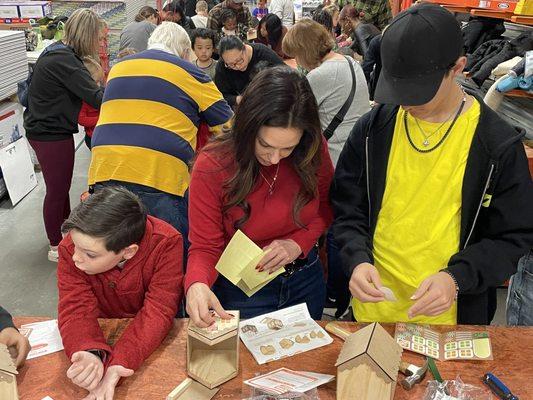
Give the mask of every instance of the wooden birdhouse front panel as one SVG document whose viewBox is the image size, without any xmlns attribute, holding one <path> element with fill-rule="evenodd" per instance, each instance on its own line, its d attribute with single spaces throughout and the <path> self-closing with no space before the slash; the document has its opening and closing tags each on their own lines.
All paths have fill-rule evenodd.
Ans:
<svg viewBox="0 0 533 400">
<path fill-rule="evenodd" d="M 363 354 L 355 358 L 350 360 L 338 366 L 337 381 L 337 400 L 389 400 L 394 392 L 394 386 L 396 383 L 390 379 L 372 359 L 367 354 Z"/>
</svg>

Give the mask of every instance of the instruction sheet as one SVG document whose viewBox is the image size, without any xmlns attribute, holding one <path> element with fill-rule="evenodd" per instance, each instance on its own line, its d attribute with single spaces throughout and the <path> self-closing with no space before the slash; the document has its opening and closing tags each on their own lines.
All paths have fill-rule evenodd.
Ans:
<svg viewBox="0 0 533 400">
<path fill-rule="evenodd" d="M 290 391 L 303 393 L 331 381 L 335 378 L 333 375 L 329 375 L 310 372 L 299 371 L 295 371 L 285 368 L 281 368 L 263 375 L 258 376 L 248 380 L 244 381 L 244 383 L 255 388 L 267 393 L 275 395 L 280 395 Z"/>
<path fill-rule="evenodd" d="M 50 321 L 45 321 L 22 325 L 20 329 L 21 334 L 27 337 L 31 345 L 31 349 L 28 355 L 27 359 L 30 359 L 46 355 L 63 350 L 63 343 L 59 332 L 57 320 L 48 320 Z"/>
<path fill-rule="evenodd" d="M 451 331 L 442 334 L 432 330 L 428 326 L 406 323 L 396 323 L 395 339 L 402 348 L 437 359 L 441 361 L 450 360 L 493 360 L 491 344 L 488 332 Z"/>
<path fill-rule="evenodd" d="M 317 324 L 311 317 L 305 303 L 243 321 L 239 323 L 240 338 L 258 363 L 262 364 L 321 347 L 330 344 L 333 340 L 324 329 Z"/>
<path fill-rule="evenodd" d="M 266 253 L 260 248 L 240 230 L 237 230 L 224 251 L 215 268 L 220 273 L 235 285 L 238 286 L 249 298 L 279 275 L 285 272 L 285 268 L 281 268 L 271 274 L 267 271 L 260 272 L 255 269 L 263 257 Z"/>
</svg>

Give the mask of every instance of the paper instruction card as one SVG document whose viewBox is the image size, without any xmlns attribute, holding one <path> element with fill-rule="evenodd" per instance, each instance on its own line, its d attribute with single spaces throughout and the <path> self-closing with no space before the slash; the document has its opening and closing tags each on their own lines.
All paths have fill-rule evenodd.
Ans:
<svg viewBox="0 0 533 400">
<path fill-rule="evenodd" d="M 266 374 L 255 377 L 243 382 L 246 384 L 267 393 L 275 395 L 280 395 L 290 391 L 303 393 L 333 380 L 336 376 L 332 375 L 320 374 L 311 372 L 295 371 L 285 368 L 281 368 Z"/>
<path fill-rule="evenodd" d="M 402 348 L 437 359 L 441 361 L 452 360 L 492 360 L 493 358 L 491 343 L 488 332 L 452 331 L 444 333 L 439 333 L 430 329 L 425 325 L 421 325 L 405 323 L 396 323 L 395 339 Z"/>
<path fill-rule="evenodd" d="M 246 320 L 240 322 L 239 326 L 241 339 L 256 360 L 260 364 L 280 359 L 311 350 L 330 344 L 333 340 L 324 329 L 317 324 L 311 317 L 305 303 L 294 306 Z"/>
<path fill-rule="evenodd" d="M 30 359 L 46 355 L 63 350 L 63 343 L 59 332 L 57 320 L 48 320 L 50 321 L 45 321 L 22 325 L 20 330 L 26 332 L 31 348 L 27 358 Z"/>
<path fill-rule="evenodd" d="M 282 267 L 272 274 L 267 271 L 259 272 L 255 269 L 258 264 L 266 253 L 260 248 L 240 230 L 237 230 L 227 246 L 215 267 L 217 271 L 238 287 L 249 297 L 250 297 L 279 275 L 286 271 Z"/>
</svg>

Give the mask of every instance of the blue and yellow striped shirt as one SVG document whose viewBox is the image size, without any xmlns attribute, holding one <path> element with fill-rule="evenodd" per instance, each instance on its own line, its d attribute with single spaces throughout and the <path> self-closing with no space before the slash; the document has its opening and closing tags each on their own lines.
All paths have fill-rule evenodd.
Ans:
<svg viewBox="0 0 533 400">
<path fill-rule="evenodd" d="M 217 132 L 233 115 L 232 110 L 209 77 L 193 64 L 161 50 L 147 50 L 138 54 L 127 57 L 113 67 L 110 71 L 98 122 L 92 137 L 92 157 L 89 172 L 89 185 L 110 180 L 122 181 L 144 185 L 165 192 L 182 196 L 188 188 L 189 180 L 188 162 L 194 157 L 198 128 L 201 121 L 205 121 L 213 132 Z"/>
</svg>

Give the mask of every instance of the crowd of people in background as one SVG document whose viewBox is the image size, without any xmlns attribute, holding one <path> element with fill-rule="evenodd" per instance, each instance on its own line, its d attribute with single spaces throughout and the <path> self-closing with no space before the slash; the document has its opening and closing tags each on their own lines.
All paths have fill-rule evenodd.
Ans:
<svg viewBox="0 0 533 400">
<path fill-rule="evenodd" d="M 207 327 L 214 321 L 210 309 L 229 319 L 226 309 L 238 309 L 243 319 L 306 302 L 312 317 L 320 320 L 326 303 L 334 304 L 340 317 L 351 303 L 358 321 L 415 321 L 435 323 L 488 323 L 494 314 L 494 287 L 513 275 L 519 257 L 533 245 L 533 214 L 526 212 L 533 199 L 525 158 L 519 148 L 520 134 L 454 82 L 465 66 L 459 24 L 448 11 L 434 5 L 417 5 L 393 18 L 388 0 L 325 1 L 311 16 L 295 23 L 293 0 L 259 1 L 251 12 L 243 0 L 171 0 L 159 10 L 144 6 L 121 34 L 119 54 L 108 75 L 98 66 L 98 40 L 103 28 L 101 18 L 88 8 L 74 11 L 65 27 L 65 37 L 38 60 L 29 89 L 29 105 L 24 114 L 26 133 L 41 165 L 45 182 L 44 221 L 50 246 L 48 258 L 58 263 L 59 325 L 66 351 L 73 363 L 66 376 L 90 392 L 88 399 L 111 399 L 118 380 L 130 376 L 162 341 L 175 315 L 187 313 L 198 326 Z M 257 266 L 258 272 L 286 270 L 250 298 L 214 268 L 231 237 L 240 229 L 267 253 Z M 85 127 L 87 145 L 91 151 L 87 197 L 71 214 L 69 194 L 75 155 L 73 136 L 79 123 Z M 98 317 L 135 319 L 113 348 L 105 343 L 97 322 Z M 386 302 L 383 285 L 397 293 L 398 303 Z M 24 355 L 27 345 L 9 330 L 10 338 Z M 327 259 L 318 256 L 321 237 L 325 240 Z"/>
</svg>

